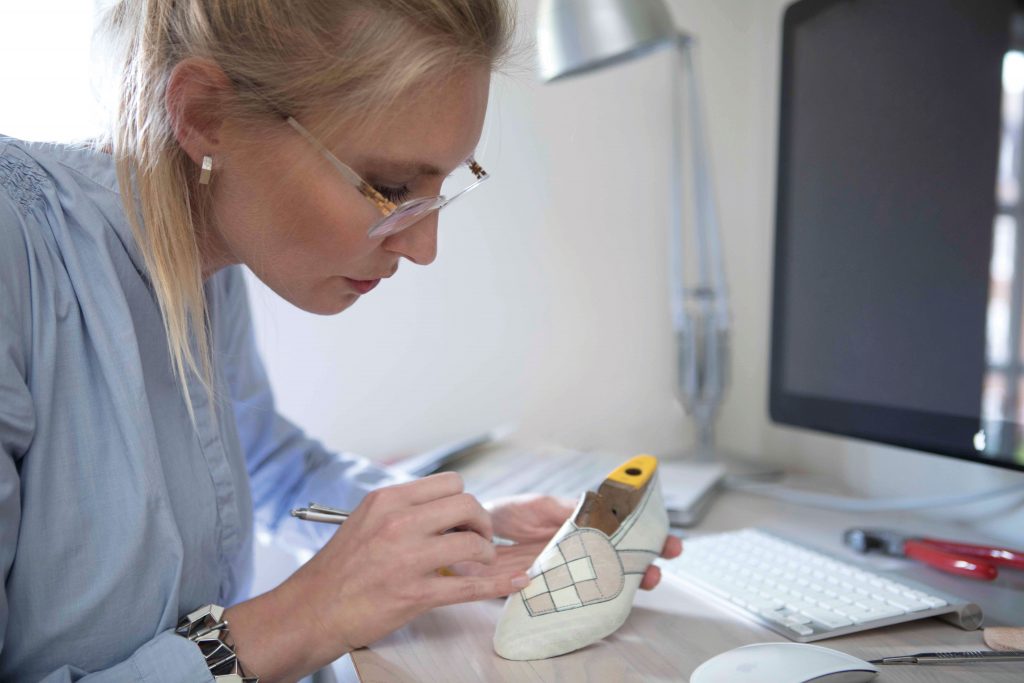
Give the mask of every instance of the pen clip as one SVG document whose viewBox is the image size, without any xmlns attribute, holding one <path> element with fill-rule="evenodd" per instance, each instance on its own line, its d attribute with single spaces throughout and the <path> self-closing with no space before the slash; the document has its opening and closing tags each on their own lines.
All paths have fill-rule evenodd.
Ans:
<svg viewBox="0 0 1024 683">
<path fill-rule="evenodd" d="M 311 511 L 322 512 L 328 514 L 343 515 L 347 518 L 351 513 L 348 511 L 320 504 L 311 501 L 308 505 L 307 509 Z"/>
</svg>

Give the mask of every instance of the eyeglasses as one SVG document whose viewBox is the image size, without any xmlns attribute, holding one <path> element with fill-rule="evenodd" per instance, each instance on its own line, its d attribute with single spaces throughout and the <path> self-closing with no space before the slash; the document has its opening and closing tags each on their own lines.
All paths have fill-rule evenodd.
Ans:
<svg viewBox="0 0 1024 683">
<path fill-rule="evenodd" d="M 364 180 L 350 167 L 342 162 L 305 128 L 289 115 L 286 121 L 319 151 L 340 173 L 344 179 L 361 193 L 380 213 L 381 217 L 371 225 L 367 233 L 370 238 L 386 237 L 406 229 L 432 213 L 438 211 L 487 180 L 491 176 L 471 157 L 465 160 L 456 171 L 443 182 L 442 189 L 462 187 L 450 195 L 419 197 L 397 203 L 386 197 L 377 189 Z"/>
</svg>

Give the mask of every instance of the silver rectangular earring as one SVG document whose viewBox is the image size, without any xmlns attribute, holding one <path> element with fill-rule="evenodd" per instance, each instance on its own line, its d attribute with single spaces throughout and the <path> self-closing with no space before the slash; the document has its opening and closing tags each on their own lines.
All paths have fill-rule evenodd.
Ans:
<svg viewBox="0 0 1024 683">
<path fill-rule="evenodd" d="M 203 157 L 201 168 L 201 173 L 199 179 L 199 183 L 202 185 L 209 185 L 211 178 L 213 163 L 213 158 L 207 155 Z"/>
</svg>

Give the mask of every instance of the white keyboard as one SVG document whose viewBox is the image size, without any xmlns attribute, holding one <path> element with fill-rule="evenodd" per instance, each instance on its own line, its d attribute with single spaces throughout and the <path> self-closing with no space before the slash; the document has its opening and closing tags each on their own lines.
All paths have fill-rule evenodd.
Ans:
<svg viewBox="0 0 1024 683">
<path fill-rule="evenodd" d="M 979 606 L 902 578 L 895 579 L 862 568 L 758 529 L 744 529 L 738 531 L 692 537 L 684 541 L 684 553 L 677 559 L 658 562 L 665 575 L 710 594 L 751 619 L 795 641 L 808 642 L 921 618 L 940 616 L 969 631 L 980 627 L 982 615 Z"/>
</svg>

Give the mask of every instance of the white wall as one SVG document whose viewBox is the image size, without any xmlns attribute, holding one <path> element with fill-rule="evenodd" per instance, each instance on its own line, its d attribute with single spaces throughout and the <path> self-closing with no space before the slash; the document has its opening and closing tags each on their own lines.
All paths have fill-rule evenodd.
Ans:
<svg viewBox="0 0 1024 683">
<path fill-rule="evenodd" d="M 320 319 L 294 310 L 257 285 L 253 297 L 258 330 L 282 409 L 330 445 L 381 457 L 410 452 L 515 419 L 526 437 L 576 446 L 669 453 L 689 443 L 690 430 L 673 395 L 672 349 L 667 316 L 666 247 L 670 55 L 663 54 L 580 79 L 545 87 L 534 82 L 528 52 L 520 70 L 496 80 L 480 157 L 495 179 L 443 219 L 440 258 L 429 268 L 408 267 L 342 316 Z M 871 495 L 939 494 L 991 488 L 1024 479 L 1012 472 L 770 425 L 766 409 L 777 102 L 782 0 L 672 0 L 678 25 L 697 35 L 734 311 L 733 382 L 720 419 L 719 439 L 726 448 L 808 471 L 841 477 L 856 491 Z M 999 514 L 985 522 L 991 532 L 1020 539 L 1022 515 Z M 521 0 L 522 29 L 531 31 L 537 0 Z M 945 512 L 954 516 L 992 516 L 999 504 Z"/>
</svg>

